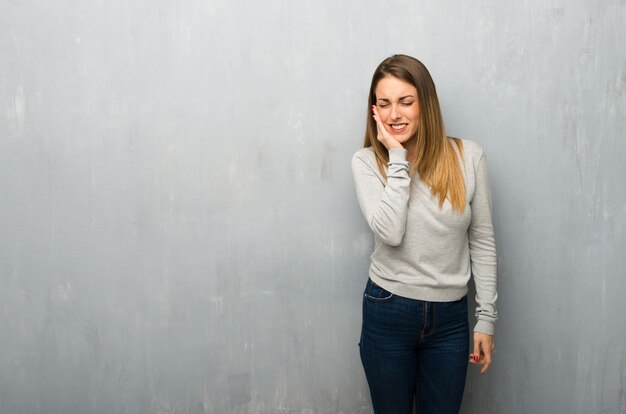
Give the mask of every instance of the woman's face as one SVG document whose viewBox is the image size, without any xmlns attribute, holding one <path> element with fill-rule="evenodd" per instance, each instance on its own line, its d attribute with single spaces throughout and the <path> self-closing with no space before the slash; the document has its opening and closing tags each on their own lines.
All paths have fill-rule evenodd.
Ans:
<svg viewBox="0 0 626 414">
<path fill-rule="evenodd" d="M 419 104 L 417 98 L 417 91 L 415 87 L 405 81 L 394 77 L 388 76 L 379 80 L 375 88 L 376 104 L 378 113 L 385 128 L 399 143 L 403 144 L 410 140 L 417 132 L 419 117 Z"/>
</svg>

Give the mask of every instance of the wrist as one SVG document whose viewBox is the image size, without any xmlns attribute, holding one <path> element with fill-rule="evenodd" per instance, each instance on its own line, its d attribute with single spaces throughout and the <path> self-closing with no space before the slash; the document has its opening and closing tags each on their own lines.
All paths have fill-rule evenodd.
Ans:
<svg viewBox="0 0 626 414">
<path fill-rule="evenodd" d="M 401 147 L 393 147 L 388 150 L 389 156 L 389 161 L 390 163 L 397 162 L 406 162 L 407 151 L 404 147 L 400 146 Z"/>
</svg>

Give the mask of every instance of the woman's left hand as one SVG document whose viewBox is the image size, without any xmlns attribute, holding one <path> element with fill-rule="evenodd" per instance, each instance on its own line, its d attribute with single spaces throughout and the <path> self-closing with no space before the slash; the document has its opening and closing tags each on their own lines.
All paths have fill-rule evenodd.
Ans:
<svg viewBox="0 0 626 414">
<path fill-rule="evenodd" d="M 481 369 L 481 374 L 484 374 L 492 363 L 492 352 L 495 346 L 493 336 L 491 335 L 479 332 L 474 332 L 473 336 L 474 348 L 474 353 L 470 355 L 470 363 L 484 366 Z"/>
</svg>

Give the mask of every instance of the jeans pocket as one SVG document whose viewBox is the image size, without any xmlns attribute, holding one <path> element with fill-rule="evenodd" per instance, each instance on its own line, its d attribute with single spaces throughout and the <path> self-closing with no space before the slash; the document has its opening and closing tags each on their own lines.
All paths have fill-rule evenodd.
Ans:
<svg viewBox="0 0 626 414">
<path fill-rule="evenodd" d="M 395 295 L 376 284 L 369 278 L 364 294 L 364 298 L 371 301 L 380 302 L 389 300 Z"/>
</svg>

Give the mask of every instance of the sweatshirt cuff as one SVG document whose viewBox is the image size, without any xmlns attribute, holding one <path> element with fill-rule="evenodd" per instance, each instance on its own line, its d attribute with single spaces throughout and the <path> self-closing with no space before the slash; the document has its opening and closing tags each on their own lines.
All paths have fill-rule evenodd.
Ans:
<svg viewBox="0 0 626 414">
<path fill-rule="evenodd" d="M 407 161 L 406 157 L 407 155 L 407 149 L 403 148 L 392 148 L 388 150 L 389 156 L 389 163 L 406 163 Z"/>
<path fill-rule="evenodd" d="M 487 334 L 493 336 L 495 331 L 495 324 L 492 322 L 487 321 L 483 320 L 478 320 L 474 328 L 474 332 L 478 332 Z"/>
</svg>

